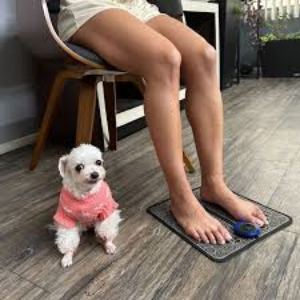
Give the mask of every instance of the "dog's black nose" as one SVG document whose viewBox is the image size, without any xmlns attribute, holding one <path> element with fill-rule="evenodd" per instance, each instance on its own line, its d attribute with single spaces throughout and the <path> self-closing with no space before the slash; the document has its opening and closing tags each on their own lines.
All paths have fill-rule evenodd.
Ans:
<svg viewBox="0 0 300 300">
<path fill-rule="evenodd" d="M 95 172 L 93 172 L 93 174 L 92 172 L 90 176 L 91 178 L 92 179 L 97 179 L 99 177 L 99 173 Z"/>
</svg>

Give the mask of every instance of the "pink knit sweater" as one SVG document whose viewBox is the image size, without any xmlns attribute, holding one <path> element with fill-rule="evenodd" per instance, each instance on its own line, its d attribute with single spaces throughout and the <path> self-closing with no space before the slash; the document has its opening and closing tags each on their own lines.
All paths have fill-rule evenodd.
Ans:
<svg viewBox="0 0 300 300">
<path fill-rule="evenodd" d="M 54 216 L 54 219 L 58 224 L 67 228 L 72 228 L 76 226 L 76 222 L 79 222 L 86 226 L 92 225 L 97 221 L 103 221 L 110 215 L 118 208 L 118 204 L 114 200 L 111 193 L 110 189 L 106 182 L 103 181 L 101 187 L 98 192 L 94 194 L 90 194 L 82 199 L 78 199 L 73 196 L 66 188 L 62 188 L 60 195 L 59 204 L 58 208 Z"/>
</svg>

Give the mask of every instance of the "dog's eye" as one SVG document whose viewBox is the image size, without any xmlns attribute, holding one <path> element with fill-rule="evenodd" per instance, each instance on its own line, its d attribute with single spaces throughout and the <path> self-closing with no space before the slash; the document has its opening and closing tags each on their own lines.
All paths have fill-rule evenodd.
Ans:
<svg viewBox="0 0 300 300">
<path fill-rule="evenodd" d="M 78 173 L 82 170 L 84 169 L 84 165 L 82 164 L 78 164 L 75 168 L 75 169 Z"/>
<path fill-rule="evenodd" d="M 96 165 L 100 166 L 104 163 L 100 160 L 97 160 L 96 163 Z"/>
</svg>

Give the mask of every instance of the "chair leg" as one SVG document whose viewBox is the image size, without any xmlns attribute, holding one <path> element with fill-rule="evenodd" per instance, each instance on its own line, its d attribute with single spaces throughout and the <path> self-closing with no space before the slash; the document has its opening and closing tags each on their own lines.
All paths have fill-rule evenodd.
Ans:
<svg viewBox="0 0 300 300">
<path fill-rule="evenodd" d="M 103 85 L 105 102 L 107 117 L 108 128 L 109 136 L 109 146 L 110 150 L 117 150 L 117 128 L 116 117 L 117 113 L 116 108 L 116 86 L 115 82 L 103 82 Z"/>
<path fill-rule="evenodd" d="M 185 151 L 183 149 L 183 161 L 188 172 L 190 173 L 194 173 L 195 171 L 195 169 L 191 161 Z M 144 94 L 145 88 L 145 84 L 142 78 L 140 77 L 136 77 L 133 81 L 137 86 L 142 94 Z"/>
<path fill-rule="evenodd" d="M 93 135 L 92 140 L 93 144 L 99 148 L 103 152 L 105 151 L 104 138 L 104 137 L 100 112 L 99 102 L 97 100 L 96 102 L 95 117 L 94 122 Z"/>
<path fill-rule="evenodd" d="M 49 134 L 50 127 L 56 112 L 61 93 L 63 89 L 66 79 L 74 77 L 71 71 L 67 70 L 63 70 L 56 75 L 50 94 L 48 99 L 47 104 L 46 110 L 44 115 L 41 127 L 39 131 L 36 143 L 30 164 L 30 170 L 34 170 L 38 163 L 47 138 Z"/>
<path fill-rule="evenodd" d="M 183 161 L 187 170 L 189 173 L 193 173 L 196 172 L 196 171 L 190 159 L 186 153 L 187 152 L 183 151 Z"/>
<path fill-rule="evenodd" d="M 82 79 L 80 83 L 80 92 L 78 106 L 77 124 L 76 135 L 76 147 L 82 143 L 91 143 L 92 141 L 94 123 L 96 107 L 97 98 L 96 96 L 97 80 L 96 76 L 87 76 Z"/>
</svg>

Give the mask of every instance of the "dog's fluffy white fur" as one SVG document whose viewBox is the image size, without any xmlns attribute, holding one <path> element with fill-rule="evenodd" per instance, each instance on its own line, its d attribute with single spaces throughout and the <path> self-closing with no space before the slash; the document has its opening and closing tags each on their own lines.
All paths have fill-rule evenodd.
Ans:
<svg viewBox="0 0 300 300">
<path fill-rule="evenodd" d="M 103 166 L 103 160 L 101 151 L 97 148 L 88 144 L 82 144 L 70 152 L 70 154 L 62 156 L 59 160 L 58 168 L 63 180 L 63 187 L 81 201 L 89 194 L 93 194 L 99 190 L 104 179 L 106 172 Z M 73 257 L 80 243 L 80 233 L 86 229 L 83 224 L 77 223 L 75 228 L 68 229 L 56 223 L 56 238 L 55 242 L 60 252 L 64 255 L 61 261 L 62 267 L 68 267 L 72 265 Z M 107 254 L 112 254 L 116 251 L 116 247 L 113 243 L 114 238 L 117 236 L 119 229 L 119 224 L 121 220 L 120 214 L 120 210 L 117 210 L 103 221 L 98 221 L 94 224 L 94 228 L 96 235 L 101 241 Z M 96 172 L 100 176 L 95 180 L 91 174 Z M 98 164 L 100 160 L 102 163 Z"/>
</svg>

